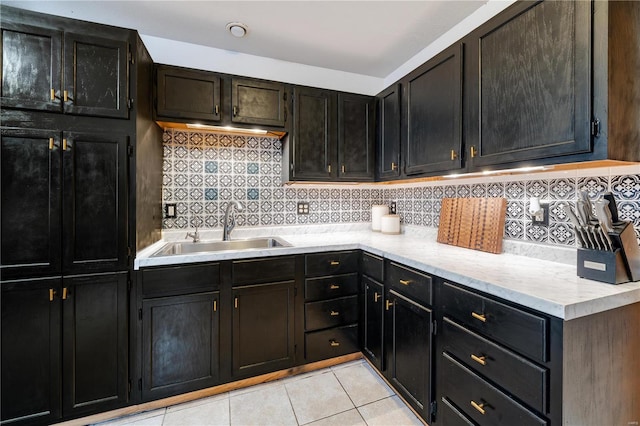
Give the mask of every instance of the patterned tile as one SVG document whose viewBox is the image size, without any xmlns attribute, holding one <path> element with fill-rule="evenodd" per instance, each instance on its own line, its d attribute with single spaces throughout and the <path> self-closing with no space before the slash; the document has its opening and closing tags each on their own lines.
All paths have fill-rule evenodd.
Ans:
<svg viewBox="0 0 640 426">
<path fill-rule="evenodd" d="M 509 201 L 508 200 L 506 212 L 506 217 L 512 219 L 516 219 L 523 220 L 525 212 L 525 202 L 521 200 Z"/>
<path fill-rule="evenodd" d="M 519 220 L 506 220 L 505 225 L 505 238 L 520 240 L 518 239 L 524 239 L 524 226 L 523 221 Z"/>
<path fill-rule="evenodd" d="M 205 165 L 204 170 L 205 168 L 205 173 L 217 173 L 218 171 L 218 162 L 216 161 L 205 161 Z"/>
<path fill-rule="evenodd" d="M 530 221 L 526 225 L 526 239 L 530 241 L 539 242 L 539 243 L 546 242 L 548 238 L 548 228 L 542 227 L 544 226 L 532 225 Z"/>
<path fill-rule="evenodd" d="M 492 198 L 504 197 L 505 193 L 503 185 L 500 183 L 495 182 L 487 184 L 487 197 L 494 197 Z"/>
<path fill-rule="evenodd" d="M 617 200 L 640 200 L 640 175 L 628 175 L 626 176 L 613 176 L 611 182 L 611 190 Z"/>
<path fill-rule="evenodd" d="M 574 227 L 567 223 L 552 223 L 549 228 L 549 235 L 548 233 L 549 242 L 554 244 L 574 246 L 575 244 L 575 232 Z"/>
<path fill-rule="evenodd" d="M 487 188 L 485 184 L 475 184 L 471 185 L 471 196 L 477 198 L 486 197 L 487 195 Z"/>
<path fill-rule="evenodd" d="M 509 199 L 520 199 L 524 198 L 526 192 L 525 190 L 525 186 L 524 182 L 509 182 L 505 185 L 504 192 L 505 196 Z"/>
<path fill-rule="evenodd" d="M 549 185 L 549 198 L 556 200 L 570 200 L 576 198 L 576 183 L 575 179 L 571 178 L 563 178 L 561 179 L 556 179 L 550 180 Z"/>
<path fill-rule="evenodd" d="M 579 192 L 580 191 L 586 190 L 588 193 L 591 199 L 597 198 L 601 195 L 608 190 L 608 179 L 605 177 L 583 177 L 579 178 L 577 187 Z"/>
</svg>

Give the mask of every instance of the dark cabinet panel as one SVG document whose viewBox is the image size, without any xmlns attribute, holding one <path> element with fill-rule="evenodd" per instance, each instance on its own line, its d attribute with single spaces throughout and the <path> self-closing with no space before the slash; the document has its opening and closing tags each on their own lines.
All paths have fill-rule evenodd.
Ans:
<svg viewBox="0 0 640 426">
<path fill-rule="evenodd" d="M 353 274 L 336 275 L 334 276 L 305 279 L 305 300 L 309 301 L 339 297 L 358 293 L 358 273 L 351 273 Z"/>
<path fill-rule="evenodd" d="M 60 242 L 61 234 L 60 221 L 61 159 L 60 155 L 61 143 L 60 134 L 44 130 L 10 129 L 4 128 L 1 134 L 1 229 L 2 235 L 0 256 L 3 280 L 23 276 L 51 275 L 60 272 L 61 267 Z"/>
<path fill-rule="evenodd" d="M 305 338 L 306 358 L 307 362 L 318 361 L 353 353 L 358 351 L 358 324 L 353 324 L 340 327 L 335 327 L 330 329 L 305 333 Z"/>
<path fill-rule="evenodd" d="M 384 91 L 377 95 L 377 116 L 378 122 L 377 133 L 377 177 L 380 179 L 386 179 L 400 176 L 401 134 L 401 85 L 397 84 L 390 87 Z"/>
<path fill-rule="evenodd" d="M 295 280 L 285 282 L 235 287 L 232 292 L 233 296 L 232 335 L 232 375 L 236 377 L 245 377 L 291 367 L 295 361 L 294 354 L 294 290 Z"/>
<path fill-rule="evenodd" d="M 146 298 L 204 292 L 218 290 L 220 286 L 220 266 L 217 262 L 204 264 L 171 266 L 143 269 L 141 273 L 142 279 L 142 296 Z"/>
<path fill-rule="evenodd" d="M 58 297 L 61 290 L 61 281 L 58 277 L 53 279 L 30 280 L 2 283 L 1 288 L 2 317 L 1 322 L 2 355 L 1 364 L 1 423 L 18 421 L 22 424 L 54 424 L 61 414 L 61 383 L 60 350 L 61 333 L 60 324 L 60 303 Z"/>
<path fill-rule="evenodd" d="M 336 93 L 328 90 L 300 87 L 295 87 L 294 92 L 294 131 L 292 144 L 293 156 L 293 178 L 299 180 L 330 180 L 336 176 L 337 167 L 335 163 L 336 153 Z"/>
<path fill-rule="evenodd" d="M 281 83 L 248 79 L 232 78 L 231 87 L 232 85 L 232 122 L 239 123 L 274 126 L 277 127 L 284 127 L 286 120 L 286 106 L 287 96 L 285 84 Z"/>
<path fill-rule="evenodd" d="M 277 257 L 265 259 L 260 259 L 238 260 L 233 262 L 232 267 L 232 281 L 234 285 L 239 284 L 254 284 L 283 281 L 291 280 L 295 278 L 295 258 L 288 256 L 286 257 Z"/>
<path fill-rule="evenodd" d="M 358 265 L 359 251 L 342 251 L 340 252 L 334 252 L 311 254 L 305 256 L 305 275 L 308 277 L 328 275 L 333 275 L 349 273 L 358 271 Z"/>
<path fill-rule="evenodd" d="M 101 38 L 84 34 L 65 33 L 65 68 L 64 75 L 66 96 L 63 91 L 64 111 L 73 114 L 120 118 L 128 118 L 129 114 L 128 99 L 128 44 L 127 40 Z"/>
<path fill-rule="evenodd" d="M 104 134 L 92 134 L 68 132 L 63 135 L 63 248 L 64 258 L 63 271 L 68 272 L 101 271 L 111 271 L 127 269 L 127 163 L 127 137 Z"/>
<path fill-rule="evenodd" d="M 339 180 L 372 180 L 374 176 L 374 150 L 375 130 L 374 126 L 375 116 L 374 97 L 339 93 L 338 98 L 338 163 L 340 167 L 337 175 Z"/>
<path fill-rule="evenodd" d="M 62 44 L 63 35 L 62 31 L 3 21 L 1 45 L 2 57 L 2 74 L 1 101 L 3 108 L 20 108 L 61 112 L 62 105 L 60 97 L 62 93 Z"/>
<path fill-rule="evenodd" d="M 390 381 L 396 389 L 413 407 L 428 422 L 430 418 L 429 409 L 431 398 L 432 338 L 432 311 L 408 299 L 393 291 L 388 292 L 388 301 L 390 309 L 387 321 L 387 374 Z"/>
<path fill-rule="evenodd" d="M 216 122 L 221 120 L 220 103 L 221 89 L 219 76 L 210 72 L 191 70 L 168 66 L 158 65 L 156 69 L 156 112 L 157 118 L 173 118 L 203 120 Z"/>
<path fill-rule="evenodd" d="M 564 2 L 546 1 L 537 3 L 520 3 L 481 27 L 470 36 L 469 73 L 469 130 L 470 164 L 474 167 L 589 152 L 591 148 L 591 92 L 590 88 L 591 52 L 591 2 Z"/>
<path fill-rule="evenodd" d="M 219 319 L 218 292 L 208 292 L 181 296 L 147 299 L 142 302 L 143 332 L 143 364 L 142 395 L 144 400 L 151 400 L 211 386 L 217 384 L 219 369 L 218 363 L 219 355 Z"/>
<path fill-rule="evenodd" d="M 364 292 L 363 345 L 363 353 L 373 364 L 379 371 L 383 371 L 385 366 L 383 360 L 384 316 L 385 308 L 384 287 L 385 286 L 363 275 L 362 282 Z"/>
<path fill-rule="evenodd" d="M 462 60 L 463 48 L 461 43 L 444 51 L 406 77 L 405 88 L 406 115 L 405 120 L 405 171 L 407 175 L 455 170 L 462 167 L 461 157 L 462 139 Z"/>
<path fill-rule="evenodd" d="M 128 364 L 127 293 L 127 273 L 64 278 L 61 297 L 63 305 L 63 411 L 65 415 L 78 415 L 114 409 L 124 405 L 127 401 Z"/>
<path fill-rule="evenodd" d="M 358 321 L 358 297 L 355 295 L 344 297 L 314 302 L 309 302 L 305 304 L 305 330 L 308 331 L 354 323 Z"/>
<path fill-rule="evenodd" d="M 362 274 L 367 276 L 377 281 L 382 282 L 384 279 L 384 262 L 383 258 L 363 251 L 361 259 L 361 268 Z"/>
</svg>

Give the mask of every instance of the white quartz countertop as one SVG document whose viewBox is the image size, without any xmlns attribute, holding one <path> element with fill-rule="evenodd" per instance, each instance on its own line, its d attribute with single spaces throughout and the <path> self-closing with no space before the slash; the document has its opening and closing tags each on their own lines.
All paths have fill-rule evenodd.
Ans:
<svg viewBox="0 0 640 426">
<path fill-rule="evenodd" d="M 148 257 L 166 242 L 161 241 L 138 253 L 135 263 L 135 269 L 153 266 L 283 255 L 288 255 L 327 251 L 360 249 L 440 277 L 446 280 L 461 284 L 566 320 L 570 320 L 627 305 L 640 302 L 640 281 L 617 285 L 608 284 L 577 277 L 575 264 L 567 264 L 507 253 L 493 254 L 436 243 L 436 232 L 422 234 L 406 233 L 399 235 L 386 235 L 369 231 L 358 230 L 345 232 L 276 234 L 291 243 L 293 247 L 284 247 L 156 257 Z"/>
</svg>

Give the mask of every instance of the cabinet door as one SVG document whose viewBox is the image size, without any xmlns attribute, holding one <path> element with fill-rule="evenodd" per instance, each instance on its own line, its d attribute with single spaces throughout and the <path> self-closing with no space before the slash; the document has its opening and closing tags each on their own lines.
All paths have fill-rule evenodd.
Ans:
<svg viewBox="0 0 640 426">
<path fill-rule="evenodd" d="M 158 117 L 200 120 L 216 122 L 220 121 L 220 77 L 212 72 L 190 70 L 160 65 L 156 69 L 156 113 Z"/>
<path fill-rule="evenodd" d="M 165 397 L 216 385 L 219 377 L 219 292 L 208 292 L 182 296 L 176 296 L 143 300 L 142 326 L 143 340 L 143 364 L 142 397 L 146 401 Z"/>
<path fill-rule="evenodd" d="M 330 180 L 336 176 L 336 125 L 335 121 L 336 107 L 336 93 L 327 90 L 297 87 L 294 92 L 294 122 L 293 147 L 293 177 L 298 180 Z"/>
<path fill-rule="evenodd" d="M 384 371 L 383 354 L 384 316 L 384 286 L 381 284 L 363 275 L 362 280 L 364 287 L 364 321 L 363 344 L 363 352 L 379 371 Z"/>
<path fill-rule="evenodd" d="M 294 280 L 279 283 L 255 285 L 233 288 L 232 362 L 232 374 L 236 377 L 250 376 L 291 367 L 294 361 Z"/>
<path fill-rule="evenodd" d="M 287 98 L 285 85 L 281 83 L 246 79 L 232 78 L 232 122 L 237 123 L 264 125 L 279 127 L 284 127 L 286 120 L 286 104 Z"/>
<path fill-rule="evenodd" d="M 380 179 L 392 178 L 400 176 L 401 116 L 401 84 L 392 86 L 377 96 L 377 101 L 378 115 L 377 113 L 378 143 L 377 172 Z"/>
<path fill-rule="evenodd" d="M 68 96 L 64 101 L 64 109 L 65 113 L 106 117 L 123 118 L 129 118 L 128 95 L 128 41 L 119 39 L 110 39 L 71 33 L 65 33 L 64 40 L 65 59 L 64 86 Z"/>
<path fill-rule="evenodd" d="M 1 193 L 1 250 L 0 254 L 2 279 L 9 279 L 21 277 L 51 275 L 60 272 L 60 244 L 61 232 L 60 219 L 61 157 L 60 134 L 54 131 L 3 128 L 1 132 Z"/>
<path fill-rule="evenodd" d="M 472 35 L 470 43 L 469 122 L 471 127 L 467 141 L 472 148 L 470 162 L 474 167 L 565 155 L 591 151 L 590 121 L 591 2 L 564 2 L 546 1 L 537 3 L 522 3 L 490 21 Z"/>
<path fill-rule="evenodd" d="M 19 108 L 60 112 L 62 107 L 61 99 L 62 75 L 62 31 L 9 22 L 2 21 L 2 33 L 0 50 L 2 51 L 2 82 L 0 102 L 3 108 Z"/>
<path fill-rule="evenodd" d="M 125 405 L 127 398 L 128 367 L 127 273 L 64 278 L 61 297 L 63 301 L 63 409 L 65 416 L 85 414 L 114 409 Z"/>
<path fill-rule="evenodd" d="M 338 171 L 338 179 L 351 181 L 358 180 L 372 180 L 374 176 L 374 158 L 375 118 L 374 97 L 356 95 L 340 93 L 338 97 L 338 163 L 340 167 Z"/>
<path fill-rule="evenodd" d="M 429 407 L 431 399 L 432 337 L 432 311 L 390 290 L 388 294 L 389 308 L 387 322 L 388 327 L 387 338 L 387 375 L 395 388 L 425 420 L 429 421 Z"/>
<path fill-rule="evenodd" d="M 61 372 L 60 363 L 60 278 L 53 279 L 5 282 L 1 286 L 1 303 L 2 307 L 1 332 L 2 349 L 1 362 L 1 419 L 3 424 L 21 420 L 18 424 L 54 424 L 61 414 L 60 403 Z"/>
<path fill-rule="evenodd" d="M 63 270 L 70 273 L 79 273 L 93 271 L 114 271 L 127 269 L 127 188 L 126 183 L 128 158 L 127 153 L 127 137 L 115 135 L 67 132 L 63 134 L 63 240 L 64 265 Z"/>
<path fill-rule="evenodd" d="M 406 92 L 405 151 L 405 171 L 407 175 L 455 170 L 461 168 L 462 126 L 462 45 L 458 44 L 442 52 L 407 77 L 405 88 Z"/>
</svg>

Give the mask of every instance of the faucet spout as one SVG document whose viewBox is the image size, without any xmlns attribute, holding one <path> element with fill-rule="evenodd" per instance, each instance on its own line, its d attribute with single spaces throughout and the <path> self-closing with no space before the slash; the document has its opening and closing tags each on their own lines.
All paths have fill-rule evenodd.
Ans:
<svg viewBox="0 0 640 426">
<path fill-rule="evenodd" d="M 230 239 L 230 235 L 235 226 L 235 217 L 234 213 L 236 210 L 239 212 L 243 211 L 244 208 L 242 204 L 237 201 L 232 200 L 226 206 L 223 224 L 223 241 L 227 241 Z"/>
<path fill-rule="evenodd" d="M 195 226 L 195 233 L 187 232 L 185 239 L 190 238 L 192 238 L 194 243 L 198 242 L 200 241 L 200 237 L 198 232 L 198 228 L 199 227 Z"/>
</svg>

